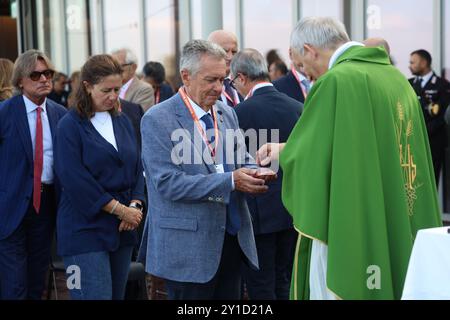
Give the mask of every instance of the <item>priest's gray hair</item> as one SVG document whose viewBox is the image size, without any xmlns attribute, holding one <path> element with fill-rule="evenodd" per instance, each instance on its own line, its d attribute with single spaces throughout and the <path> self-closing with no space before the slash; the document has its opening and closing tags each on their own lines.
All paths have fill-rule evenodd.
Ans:
<svg viewBox="0 0 450 320">
<path fill-rule="evenodd" d="M 182 53 L 180 59 L 180 70 L 187 70 L 191 75 L 195 75 L 200 69 L 200 64 L 201 58 L 205 55 L 211 56 L 217 58 L 218 60 L 222 59 L 226 60 L 226 54 L 222 47 L 216 44 L 209 41 L 203 40 L 190 40 L 183 48 Z"/>
<path fill-rule="evenodd" d="M 334 18 L 328 17 L 307 17 L 300 20 L 292 32 L 291 37 L 291 48 L 295 50 L 302 55 L 304 54 L 304 45 L 307 44 L 311 45 L 317 48 L 334 50 L 344 43 L 349 42 L 350 40 L 345 27 L 342 23 Z"/>
<path fill-rule="evenodd" d="M 268 69 L 267 65 L 266 60 L 260 52 L 254 49 L 244 49 L 236 54 L 233 59 L 231 63 L 231 73 L 235 76 L 239 73 L 246 75 L 251 81 L 260 80 L 268 80 L 269 78 Z"/>
</svg>

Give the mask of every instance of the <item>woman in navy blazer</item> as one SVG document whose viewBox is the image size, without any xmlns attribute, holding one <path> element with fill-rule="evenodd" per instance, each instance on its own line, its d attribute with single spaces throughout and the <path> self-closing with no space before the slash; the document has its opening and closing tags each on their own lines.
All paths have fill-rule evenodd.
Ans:
<svg viewBox="0 0 450 320">
<path fill-rule="evenodd" d="M 141 207 L 144 199 L 143 171 L 136 136 L 129 119 L 118 111 L 119 103 L 118 97 L 122 81 L 122 70 L 120 64 L 109 55 L 99 55 L 90 58 L 83 67 L 81 73 L 81 84 L 76 95 L 75 107 L 59 122 L 55 153 L 55 165 L 56 173 L 62 185 L 62 193 L 58 208 L 57 225 L 58 252 L 63 257 L 68 275 L 68 284 L 72 299 L 123 299 L 133 247 L 137 244 L 136 230 L 142 219 Z"/>
</svg>

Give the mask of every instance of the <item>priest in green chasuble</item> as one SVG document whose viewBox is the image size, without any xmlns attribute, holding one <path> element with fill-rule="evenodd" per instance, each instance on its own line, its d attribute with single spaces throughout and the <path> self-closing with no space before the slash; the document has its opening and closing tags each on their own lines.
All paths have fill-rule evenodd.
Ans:
<svg viewBox="0 0 450 320">
<path fill-rule="evenodd" d="M 369 48 L 360 43 L 350 41 L 343 24 L 331 18 L 311 17 L 299 21 L 291 36 L 291 50 L 294 63 L 302 66 L 314 84 L 306 100 L 303 114 L 285 145 L 266 144 L 258 151 L 257 160 L 263 165 L 278 159 L 284 172 L 282 197 L 284 205 L 293 217 L 295 226 L 299 234 L 291 288 L 291 299 L 400 299 L 415 236 L 418 230 L 442 226 L 426 129 L 419 101 L 407 80 L 390 62 L 388 54 L 382 47 Z"/>
</svg>

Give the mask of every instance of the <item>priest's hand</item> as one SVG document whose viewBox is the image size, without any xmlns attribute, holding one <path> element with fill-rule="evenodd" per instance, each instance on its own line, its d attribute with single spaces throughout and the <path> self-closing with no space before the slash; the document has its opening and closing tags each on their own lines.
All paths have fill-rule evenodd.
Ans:
<svg viewBox="0 0 450 320">
<path fill-rule="evenodd" d="M 270 163 L 274 161 L 278 161 L 279 157 L 279 155 L 285 146 L 285 143 L 277 144 L 279 143 L 268 143 L 264 145 L 257 151 L 256 156 L 256 161 L 259 166 L 266 166 L 270 164 Z"/>
<path fill-rule="evenodd" d="M 246 193 L 255 194 L 263 193 L 267 192 L 268 188 L 265 184 L 264 178 L 256 178 L 257 173 L 257 169 L 241 168 L 233 172 L 233 177 L 234 181 L 235 189 L 236 190 Z"/>
</svg>

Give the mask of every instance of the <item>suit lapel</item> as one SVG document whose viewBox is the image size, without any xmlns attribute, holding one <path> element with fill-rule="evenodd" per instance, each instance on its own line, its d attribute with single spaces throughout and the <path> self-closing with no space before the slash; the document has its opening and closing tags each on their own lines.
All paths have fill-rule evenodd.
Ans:
<svg viewBox="0 0 450 320">
<path fill-rule="evenodd" d="M 198 130 L 188 110 L 185 105 L 178 93 L 176 98 L 180 101 L 174 105 L 175 113 L 177 116 L 177 120 L 181 127 L 187 131 L 194 147 L 193 150 L 198 152 L 202 160 L 202 161 L 211 173 L 215 173 L 216 171 L 215 167 L 214 167 L 212 158 L 209 153 L 205 151 L 207 147 L 203 141 L 203 139 Z M 196 159 L 194 154 L 192 156 L 192 160 Z"/>
<path fill-rule="evenodd" d="M 16 97 L 13 106 L 13 113 L 15 118 L 15 122 L 18 130 L 20 139 L 24 147 L 27 158 L 30 163 L 33 163 L 32 145 L 29 125 L 26 110 L 25 104 L 22 95 Z"/>
</svg>

